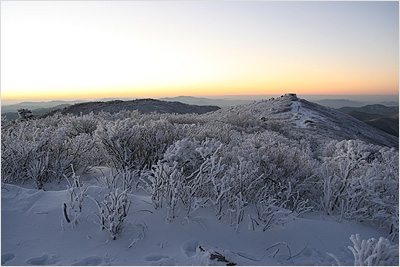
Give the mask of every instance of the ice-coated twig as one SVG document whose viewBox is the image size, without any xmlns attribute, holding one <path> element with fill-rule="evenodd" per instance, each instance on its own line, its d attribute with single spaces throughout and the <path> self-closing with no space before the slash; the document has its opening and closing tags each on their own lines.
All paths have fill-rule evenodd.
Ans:
<svg viewBox="0 0 400 267">
<path fill-rule="evenodd" d="M 143 210 L 138 210 L 133 213 L 143 212 L 147 212 L 152 213 L 154 212 L 150 210 L 141 209 Z"/>
<path fill-rule="evenodd" d="M 67 213 L 67 207 L 66 203 L 63 203 L 63 213 L 65 218 L 68 223 L 70 223 L 70 220 Z"/>
<path fill-rule="evenodd" d="M 306 250 L 306 249 L 309 244 L 309 241 L 304 248 L 298 253 L 288 258 L 287 260 L 289 260 L 299 255 Z"/>
<path fill-rule="evenodd" d="M 292 258 L 291 250 L 287 243 L 283 242 L 279 242 L 277 243 L 276 243 L 267 248 L 266 247 L 266 251 L 267 251 L 272 248 L 280 245 L 285 245 L 287 248 L 289 253 L 289 257 L 288 259 Z"/>
<path fill-rule="evenodd" d="M 246 259 L 253 261 L 261 261 L 265 256 L 265 255 L 263 256 L 259 259 L 254 259 L 248 256 L 247 256 L 240 252 L 236 252 L 237 255 Z"/>
<path fill-rule="evenodd" d="M 33 212 L 38 215 L 43 215 L 48 214 L 48 212 Z"/>
<path fill-rule="evenodd" d="M 279 251 L 280 249 L 279 248 L 277 249 L 272 253 L 268 256 L 274 258 Z"/>
</svg>

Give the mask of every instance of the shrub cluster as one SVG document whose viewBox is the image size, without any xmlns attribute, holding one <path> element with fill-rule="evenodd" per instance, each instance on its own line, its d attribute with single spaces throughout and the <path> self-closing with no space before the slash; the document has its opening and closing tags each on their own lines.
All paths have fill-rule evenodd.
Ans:
<svg viewBox="0 0 400 267">
<path fill-rule="evenodd" d="M 170 221 L 179 216 L 179 206 L 183 205 L 187 211 L 186 220 L 201 206 L 212 205 L 218 218 L 227 218 L 237 230 L 248 214 L 253 229 L 258 227 L 265 230 L 313 208 L 343 219 L 371 220 L 391 229 L 391 238 L 398 237 L 398 150 L 367 144 L 358 140 L 347 140 L 341 141 L 326 139 L 317 144 L 315 139 L 290 138 L 291 134 L 268 128 L 268 124 L 249 114 L 224 113 L 199 115 L 187 114 L 141 114 L 136 111 L 125 111 L 114 114 L 105 113 L 76 116 L 56 114 L 47 118 L 10 122 L 2 121 L 1 163 L 2 181 L 7 183 L 31 181 L 40 189 L 48 182 L 71 176 L 73 167 L 78 170 L 101 165 L 113 168 L 113 174 L 102 179 L 107 187 L 127 192 L 137 189 L 143 189 L 150 193 L 155 208 L 167 207 L 166 220 Z M 113 226 L 106 226 L 114 234 L 119 226 Z M 255 210 L 256 217 L 250 216 L 250 209 Z M 108 203 L 104 202 L 104 207 L 108 207 Z"/>
</svg>

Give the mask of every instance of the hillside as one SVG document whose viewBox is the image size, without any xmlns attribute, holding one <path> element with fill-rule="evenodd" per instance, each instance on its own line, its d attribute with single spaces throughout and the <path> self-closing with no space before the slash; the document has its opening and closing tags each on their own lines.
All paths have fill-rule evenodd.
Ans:
<svg viewBox="0 0 400 267">
<path fill-rule="evenodd" d="M 324 140 L 330 139 L 341 140 L 357 139 L 362 140 L 368 143 L 393 147 L 398 147 L 398 138 L 371 126 L 337 110 L 314 103 L 298 98 L 293 98 L 284 96 L 278 98 L 255 102 L 251 104 L 237 106 L 220 110 L 213 113 L 217 117 L 227 113 L 242 114 L 249 114 L 263 122 L 266 128 L 274 130 L 284 134 L 289 137 L 296 139 L 312 139 L 319 143 L 324 143 Z"/>
<path fill-rule="evenodd" d="M 325 106 L 331 107 L 337 109 L 346 108 L 351 107 L 360 108 L 367 105 L 368 106 L 380 105 L 397 107 L 399 106 L 399 102 L 394 99 L 393 100 L 395 101 L 382 101 L 382 99 L 377 98 L 373 99 L 373 98 L 368 99 L 364 99 L 357 101 L 346 99 L 324 99 L 312 101 L 318 104 Z"/>
<path fill-rule="evenodd" d="M 347 113 L 351 116 L 362 121 L 371 126 L 386 132 L 390 134 L 398 137 L 399 135 L 399 114 L 386 115 L 376 114 L 367 113 L 354 110 Z"/>
<path fill-rule="evenodd" d="M 388 107 L 383 105 L 368 105 L 361 107 L 345 107 L 338 109 L 342 112 L 346 113 L 355 118 L 362 121 L 371 126 L 377 128 L 390 134 L 399 137 L 399 107 L 393 106 Z"/>
<path fill-rule="evenodd" d="M 347 113 L 354 111 L 362 112 L 365 113 L 369 114 L 390 115 L 398 114 L 399 112 L 399 107 L 397 106 L 387 106 L 379 104 L 376 104 L 372 105 L 367 105 L 360 107 L 352 107 L 348 106 L 340 108 L 338 109 L 342 112 Z"/>
<path fill-rule="evenodd" d="M 50 112 L 70 106 L 70 104 L 63 104 L 52 107 L 46 108 L 41 108 L 33 109 L 31 110 L 33 115 L 43 115 Z M 3 111 L 1 115 L 6 117 L 6 119 L 10 121 L 13 120 L 17 119 L 19 117 L 18 112 L 9 112 L 3 113 Z"/>
<path fill-rule="evenodd" d="M 138 99 L 136 100 L 125 101 L 119 100 L 100 102 L 90 102 L 80 103 L 61 109 L 53 111 L 45 115 L 51 115 L 59 112 L 62 114 L 71 114 L 76 115 L 93 113 L 97 114 L 102 111 L 113 114 L 122 111 L 131 111 L 138 110 L 141 114 L 146 114 L 154 112 L 159 113 L 167 113 L 186 114 L 191 113 L 198 114 L 202 114 L 220 109 L 216 106 L 206 106 L 190 105 L 178 102 L 170 102 L 152 99 Z"/>
</svg>

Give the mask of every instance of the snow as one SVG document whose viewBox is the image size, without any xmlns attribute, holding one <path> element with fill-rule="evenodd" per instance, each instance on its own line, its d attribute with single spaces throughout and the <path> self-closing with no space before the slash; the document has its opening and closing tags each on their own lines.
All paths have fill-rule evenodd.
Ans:
<svg viewBox="0 0 400 267">
<path fill-rule="evenodd" d="M 147 114 L 126 111 L 115 114 L 60 115 L 14 122 L 2 121 L 1 166 L 2 265 L 328 265 L 361 263 L 398 264 L 398 237 L 399 227 L 398 200 L 399 154 L 393 145 L 398 143 L 398 138 L 381 133 L 345 114 L 297 98 L 283 97 L 220 110 L 203 115 Z"/>
<path fill-rule="evenodd" d="M 291 108 L 291 112 L 295 121 L 295 126 L 301 128 L 305 128 L 313 125 L 317 122 L 322 122 L 328 124 L 331 128 L 336 130 L 340 130 L 341 128 L 334 124 L 326 120 L 317 112 L 311 109 L 305 108 L 299 100 L 294 100 L 296 101 L 292 101 Z"/>
<path fill-rule="evenodd" d="M 122 231 L 114 241 L 106 230 L 102 230 L 98 222 L 96 204 L 89 198 L 85 199 L 78 224 L 74 227 L 67 223 L 62 212 L 63 203 L 68 203 L 70 197 L 68 190 L 47 191 L 25 188 L 17 185 L 3 184 L 1 197 L 2 233 L 2 265 L 215 265 L 225 265 L 230 262 L 239 265 L 332 265 L 336 264 L 335 260 L 326 253 L 331 253 L 338 257 L 343 264 L 352 264 L 354 260 L 352 253 L 348 246 L 352 245 L 350 238 L 351 234 L 359 234 L 362 239 L 378 238 L 385 235 L 385 231 L 370 226 L 348 221 L 339 221 L 335 218 L 316 213 L 309 213 L 286 223 L 281 227 L 273 227 L 264 232 L 260 228 L 253 231 L 248 229 L 248 213 L 245 214 L 245 223 L 241 223 L 238 234 L 229 224 L 229 218 L 223 217 L 220 221 L 214 214 L 213 207 L 199 208 L 195 213 L 197 220 L 184 221 L 185 211 L 179 210 L 177 218 L 171 222 L 165 221 L 166 209 L 155 210 L 151 202 L 150 196 L 143 193 L 128 194 L 131 206 Z M 88 185 L 88 196 L 99 200 L 111 190 L 98 185 L 93 173 L 82 175 L 81 180 Z"/>
</svg>

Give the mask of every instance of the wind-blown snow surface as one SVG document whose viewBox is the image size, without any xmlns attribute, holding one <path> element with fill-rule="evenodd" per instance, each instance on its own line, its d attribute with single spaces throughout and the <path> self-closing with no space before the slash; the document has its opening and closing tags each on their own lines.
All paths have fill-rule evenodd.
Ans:
<svg viewBox="0 0 400 267">
<path fill-rule="evenodd" d="M 197 210 L 195 217 L 185 221 L 185 211 L 181 211 L 178 218 L 168 224 L 165 220 L 165 209 L 155 210 L 148 195 L 140 194 L 128 194 L 132 205 L 121 233 L 116 240 L 112 240 L 106 230 L 101 230 L 96 215 L 98 211 L 94 201 L 88 198 L 84 200 L 82 213 L 78 217 L 79 223 L 74 227 L 64 219 L 62 204 L 69 201 L 69 192 L 61 189 L 66 185 L 53 185 L 53 191 L 47 191 L 24 188 L 20 186 L 7 184 L 2 186 L 2 250 L 2 265 L 215 265 L 225 265 L 229 263 L 240 265 L 332 265 L 336 264 L 335 260 L 326 253 L 332 253 L 338 257 L 343 264 L 352 265 L 354 261 L 352 253 L 347 247 L 352 245 L 349 237 L 353 234 L 359 233 L 362 239 L 378 238 L 387 234 L 372 227 L 351 222 L 338 220 L 332 217 L 311 213 L 287 222 L 282 226 L 269 229 L 264 232 L 260 229 L 248 230 L 246 218 L 238 233 L 230 226 L 227 218 L 217 219 L 211 207 Z M 96 185 L 95 177 L 100 173 L 98 169 L 95 173 L 82 175 L 83 182 L 89 185 L 88 196 L 100 200 L 111 190 Z M 227 261 L 210 260 L 218 253 L 223 256 L 219 259 Z"/>
</svg>

